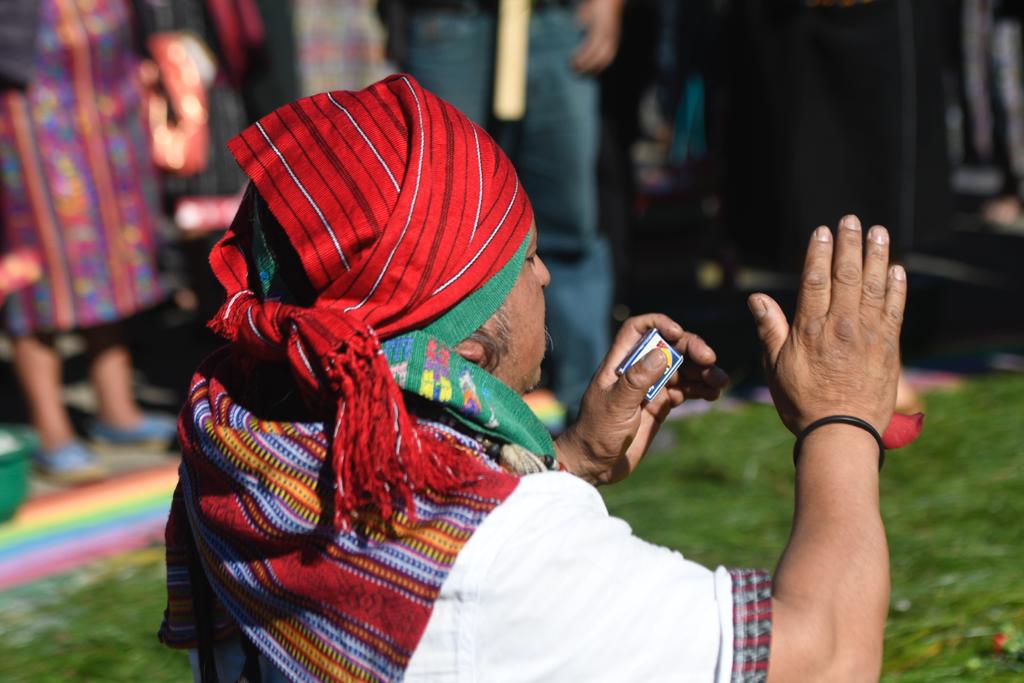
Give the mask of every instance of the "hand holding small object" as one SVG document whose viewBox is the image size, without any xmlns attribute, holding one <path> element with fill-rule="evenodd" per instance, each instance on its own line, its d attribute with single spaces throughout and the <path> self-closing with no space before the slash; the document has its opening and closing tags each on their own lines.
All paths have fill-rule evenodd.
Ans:
<svg viewBox="0 0 1024 683">
<path fill-rule="evenodd" d="M 570 471 L 596 485 L 620 481 L 636 468 L 670 411 L 687 399 L 700 398 L 715 401 L 728 382 L 728 375 L 715 365 L 717 355 L 704 340 L 683 328 L 669 317 L 659 314 L 649 314 L 630 318 L 624 323 L 583 398 L 578 421 L 555 441 L 559 459 Z M 657 330 L 668 344 L 686 359 L 679 370 L 670 377 L 662 390 L 649 402 L 646 393 L 665 373 L 668 359 L 660 349 L 650 352 L 620 374 L 616 371 L 622 361 L 651 329 Z"/>
</svg>

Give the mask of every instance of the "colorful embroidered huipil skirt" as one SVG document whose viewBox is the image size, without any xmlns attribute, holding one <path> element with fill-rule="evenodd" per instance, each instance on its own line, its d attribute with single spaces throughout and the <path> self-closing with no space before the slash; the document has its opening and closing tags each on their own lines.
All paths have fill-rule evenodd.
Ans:
<svg viewBox="0 0 1024 683">
<path fill-rule="evenodd" d="M 44 276 L 38 284 L 9 296 L 4 313 L 4 326 L 15 335 L 95 326 L 120 320 L 158 301 L 164 294 L 156 269 L 157 187 L 140 110 L 140 90 L 128 3 L 118 0 L 43 0 L 34 74 L 27 90 L 0 90 L 0 249 L 5 251 L 20 247 L 34 247 L 43 258 Z"/>
</svg>

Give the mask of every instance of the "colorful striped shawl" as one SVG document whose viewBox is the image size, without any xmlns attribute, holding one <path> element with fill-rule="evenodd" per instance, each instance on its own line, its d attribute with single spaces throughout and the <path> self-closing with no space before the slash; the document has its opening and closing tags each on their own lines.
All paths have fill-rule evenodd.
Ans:
<svg viewBox="0 0 1024 683">
<path fill-rule="evenodd" d="M 436 441 L 452 457 L 467 463 L 473 475 L 463 486 L 443 492 L 417 492 L 415 520 L 398 508 L 387 526 L 357 525 L 346 530 L 334 525 L 332 480 L 328 441 L 321 424 L 273 422 L 259 419 L 229 396 L 230 376 L 219 377 L 200 371 L 193 382 L 181 429 L 184 455 L 167 531 L 168 605 L 159 639 L 171 647 L 196 647 L 197 632 L 188 567 L 189 529 L 216 599 L 212 614 L 217 639 L 240 629 L 291 681 L 399 681 L 427 624 L 434 601 L 461 548 L 485 517 L 514 491 L 519 479 L 502 471 L 488 459 L 479 443 L 437 423 L 417 421 L 417 439 Z"/>
</svg>

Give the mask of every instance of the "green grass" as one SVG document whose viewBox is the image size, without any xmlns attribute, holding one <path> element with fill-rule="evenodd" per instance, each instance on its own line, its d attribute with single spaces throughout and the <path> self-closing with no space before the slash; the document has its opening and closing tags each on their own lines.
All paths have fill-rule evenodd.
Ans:
<svg viewBox="0 0 1024 683">
<path fill-rule="evenodd" d="M 156 635 L 165 605 L 163 550 L 156 548 L 125 555 L 93 565 L 68 576 L 48 579 L 0 594 L 0 681 L 39 683 L 81 681 L 129 681 L 166 682 L 191 680 L 187 658 L 183 653 L 166 649 L 157 640 Z"/>
<path fill-rule="evenodd" d="M 1024 679 L 1024 664 L 992 653 L 991 635 L 1009 625 L 1024 625 L 1024 376 L 994 376 L 969 382 L 958 390 L 929 394 L 927 428 L 917 444 L 889 455 L 883 475 L 883 511 L 889 533 L 893 581 L 892 608 L 888 625 L 884 680 L 894 683 L 945 681 L 1007 681 Z M 676 548 L 702 564 L 772 568 L 788 536 L 792 499 L 791 440 L 769 407 L 749 406 L 730 413 L 712 413 L 668 426 L 674 444 L 652 455 L 629 481 L 604 491 L 611 512 L 628 520 L 641 537 Z M 184 655 L 164 649 L 154 637 L 163 609 L 163 556 L 156 548 L 108 561 L 79 572 L 0 594 L 0 681 L 180 681 L 190 679 Z"/>
</svg>

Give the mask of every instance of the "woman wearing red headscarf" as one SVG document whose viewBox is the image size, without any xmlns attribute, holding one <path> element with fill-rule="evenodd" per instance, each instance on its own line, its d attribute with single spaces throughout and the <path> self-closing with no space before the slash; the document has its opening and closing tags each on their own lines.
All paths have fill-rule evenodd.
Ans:
<svg viewBox="0 0 1024 683">
<path fill-rule="evenodd" d="M 627 321 L 587 393 L 578 424 L 554 443 L 520 397 L 537 380 L 545 345 L 543 290 L 550 278 L 536 251 L 532 211 L 508 160 L 488 136 L 456 110 L 401 74 L 358 92 L 333 92 L 302 99 L 263 118 L 232 141 L 231 150 L 253 183 L 234 224 L 210 258 L 227 297 L 211 326 L 230 342 L 198 368 L 179 424 L 184 458 L 167 528 L 168 606 L 160 637 L 168 646 L 189 648 L 197 680 L 240 680 L 764 680 L 770 660 L 778 681 L 800 671 L 844 671 L 852 660 L 877 671 L 880 603 L 888 594 L 883 535 L 868 491 L 877 486 L 877 429 L 888 422 L 898 361 L 894 344 L 866 343 L 857 329 L 891 342 L 899 333 L 895 317 L 874 318 L 837 341 L 828 322 L 820 335 L 797 346 L 778 307 L 766 297 L 752 299 L 786 425 L 800 434 L 801 473 L 818 483 L 797 495 L 813 516 L 799 521 L 774 593 L 766 572 L 709 569 L 633 537 L 624 522 L 610 518 L 592 484 L 615 482 L 635 468 L 668 411 L 688 397 L 716 398 L 726 381 L 706 343 L 656 313 Z M 643 395 L 665 370 L 664 355 L 654 353 L 618 376 L 617 361 L 652 327 L 687 358 L 682 371 L 650 402 Z M 902 270 L 886 273 L 887 251 L 875 240 L 863 269 L 872 293 L 880 276 L 888 297 L 875 308 L 894 314 L 902 309 Z M 808 265 L 817 276 L 833 261 L 830 232 L 810 248 Z M 845 222 L 835 257 L 852 263 L 862 237 Z M 835 477 L 852 478 L 853 504 L 836 507 L 828 485 Z M 846 374 L 834 364 L 865 362 L 870 370 Z M 817 374 L 836 379 L 827 391 L 807 382 Z M 827 454 L 838 449 L 844 462 L 834 474 Z M 803 649 L 831 639 L 834 650 Z M 828 621 L 841 611 L 850 622 Z"/>
</svg>

